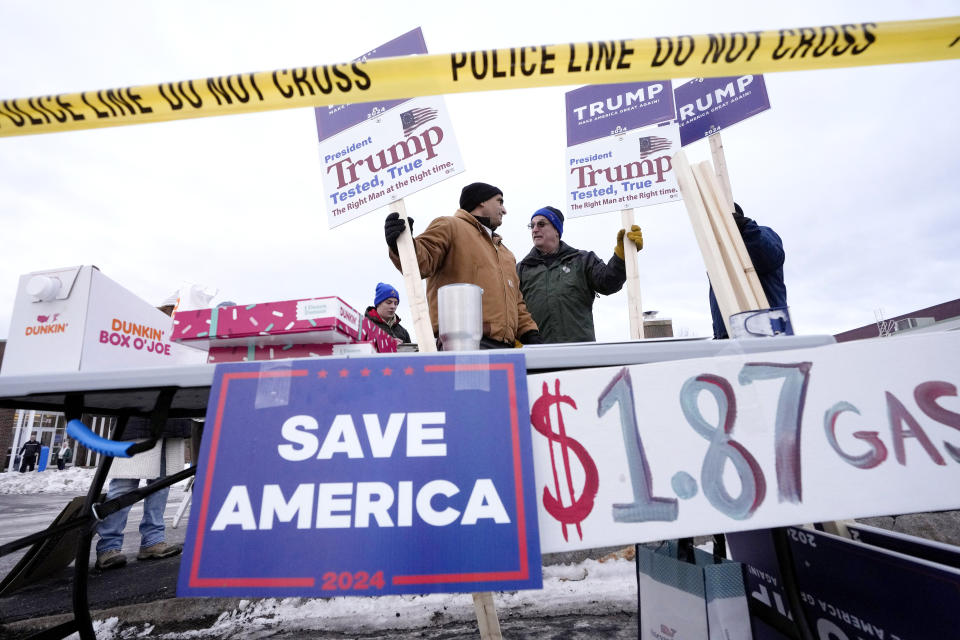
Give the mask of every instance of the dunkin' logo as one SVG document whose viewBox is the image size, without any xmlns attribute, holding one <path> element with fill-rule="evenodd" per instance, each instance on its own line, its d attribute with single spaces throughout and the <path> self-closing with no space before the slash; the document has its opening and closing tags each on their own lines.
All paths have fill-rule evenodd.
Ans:
<svg viewBox="0 0 960 640">
<path fill-rule="evenodd" d="M 65 323 L 43 324 L 32 326 L 27 326 L 25 329 L 25 334 L 26 336 L 56 333 L 64 333 L 68 327 L 68 323 L 64 322 Z"/>
<path fill-rule="evenodd" d="M 341 305 L 339 311 L 340 317 L 350 325 L 355 327 L 359 321 L 359 314 L 350 310 L 343 305 Z"/>
<path fill-rule="evenodd" d="M 142 337 L 159 341 L 163 339 L 163 331 L 148 325 L 131 322 L 123 321 L 114 317 L 111 322 L 111 327 L 112 331 L 129 335 Z"/>
<path fill-rule="evenodd" d="M 674 640 L 677 630 L 661 623 L 660 625 L 659 633 L 656 629 L 650 628 L 650 635 L 657 640 Z"/>
<path fill-rule="evenodd" d="M 55 323 L 60 313 L 56 313 L 52 315 L 36 315 L 36 321 L 41 324 L 25 327 L 25 336 L 40 335 L 54 333 L 62 333 L 66 331 L 68 323 Z"/>
</svg>

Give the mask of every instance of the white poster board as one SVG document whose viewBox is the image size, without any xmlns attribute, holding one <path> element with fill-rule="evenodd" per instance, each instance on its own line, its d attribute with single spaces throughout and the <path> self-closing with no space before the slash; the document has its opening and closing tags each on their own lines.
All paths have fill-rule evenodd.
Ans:
<svg viewBox="0 0 960 640">
<path fill-rule="evenodd" d="M 681 196 L 672 169 L 671 157 L 680 147 L 679 127 L 674 123 L 632 130 L 619 135 L 597 139 L 567 148 L 566 165 L 566 209 L 568 218 L 572 218 L 681 200 Z"/>
<path fill-rule="evenodd" d="M 960 332 L 942 332 L 749 355 L 736 354 L 736 341 L 731 341 L 731 355 L 634 366 L 563 371 L 528 376 L 542 551 L 546 553 L 840 519 L 960 508 L 960 493 L 945 488 L 960 486 Z"/>
<path fill-rule="evenodd" d="M 329 228 L 338 226 L 464 171 L 464 167 L 454 132 L 442 97 L 432 96 L 412 99 L 320 142 L 321 169 Z"/>
</svg>

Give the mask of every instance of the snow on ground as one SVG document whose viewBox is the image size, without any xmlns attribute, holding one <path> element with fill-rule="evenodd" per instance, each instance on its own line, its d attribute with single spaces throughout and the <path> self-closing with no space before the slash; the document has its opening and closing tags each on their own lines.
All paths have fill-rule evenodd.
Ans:
<svg viewBox="0 0 960 640">
<path fill-rule="evenodd" d="M 414 595 L 320 599 L 292 598 L 241 601 L 235 609 L 223 613 L 210 627 L 174 633 L 154 634 L 153 624 L 124 625 L 116 618 L 95 621 L 96 637 L 101 640 L 117 640 L 147 636 L 169 640 L 207 638 L 250 639 L 268 637 L 276 633 L 295 634 L 316 629 L 337 633 L 370 633 L 380 629 L 410 630 L 453 623 L 468 623 L 476 620 L 471 594 L 431 594 L 422 596 Z M 590 560 L 574 565 L 544 566 L 543 590 L 494 593 L 494 602 L 500 620 L 515 616 L 534 617 L 576 614 L 600 615 L 635 612 L 637 595 L 634 562 L 621 559 L 602 562 Z"/>
<path fill-rule="evenodd" d="M 321 629 L 327 632 L 368 633 L 378 629 L 414 629 L 459 622 L 464 623 L 477 620 L 470 594 L 432 594 L 423 596 L 387 596 L 372 598 L 333 598 L 328 600 L 296 598 L 241 601 L 234 610 L 225 612 L 209 628 L 154 635 L 152 625 L 123 626 L 116 617 L 95 622 L 96 636 L 102 640 L 116 640 L 146 636 L 169 639 L 218 638 L 260 638 L 280 632 L 289 633 Z M 581 614 L 598 615 L 635 612 L 637 595 L 634 563 L 630 561 L 619 559 L 605 562 L 590 560 L 574 565 L 544 566 L 543 590 L 493 594 L 499 619 L 519 615 L 530 617 Z"/>
<path fill-rule="evenodd" d="M 48 468 L 42 472 L 35 471 L 22 473 L 16 472 L 10 472 L 0 473 L 0 494 L 68 493 L 84 493 L 88 490 L 93 478 L 94 468 L 69 467 L 62 471 L 58 471 L 54 465 L 53 469 Z"/>
<path fill-rule="evenodd" d="M 0 473 L 0 494 L 68 493 L 81 494 L 88 491 L 94 475 L 95 468 L 69 467 L 62 471 L 58 471 L 55 466 L 41 472 L 35 471 L 22 473 L 16 472 L 8 472 Z M 190 480 L 184 480 L 172 486 L 186 485 Z"/>
<path fill-rule="evenodd" d="M 303 630 L 320 629 L 336 632 L 368 632 L 378 629 L 410 629 L 477 620 L 470 594 L 431 594 L 422 596 L 413 595 L 319 599 L 300 598 L 243 600 L 232 610 L 226 611 L 208 628 L 154 635 L 152 625 L 125 625 L 116 618 L 95 621 L 96 637 L 101 640 L 119 640 L 149 636 L 172 640 L 216 637 L 223 638 L 262 638 L 279 632 L 292 633 Z M 582 613 L 593 615 L 635 612 L 637 595 L 634 562 L 616 558 L 603 562 L 589 559 L 579 564 L 544 566 L 543 590 L 494 593 L 494 602 L 500 619 L 522 615 L 526 617 L 555 616 Z M 71 467 L 61 471 L 48 469 L 43 472 L 0 472 L 0 494 L 68 493 L 79 494 L 85 492 L 92 481 L 94 469 Z"/>
</svg>

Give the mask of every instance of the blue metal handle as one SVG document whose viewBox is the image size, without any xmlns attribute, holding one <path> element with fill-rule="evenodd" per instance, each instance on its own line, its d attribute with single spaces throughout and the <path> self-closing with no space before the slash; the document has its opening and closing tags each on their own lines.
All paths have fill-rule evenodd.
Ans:
<svg viewBox="0 0 960 640">
<path fill-rule="evenodd" d="M 87 448 L 107 456 L 116 457 L 130 457 L 129 449 L 137 442 L 129 441 L 117 441 L 106 439 L 94 433 L 83 423 L 77 419 L 68 420 L 66 431 L 68 436 L 73 438 L 82 444 Z"/>
</svg>

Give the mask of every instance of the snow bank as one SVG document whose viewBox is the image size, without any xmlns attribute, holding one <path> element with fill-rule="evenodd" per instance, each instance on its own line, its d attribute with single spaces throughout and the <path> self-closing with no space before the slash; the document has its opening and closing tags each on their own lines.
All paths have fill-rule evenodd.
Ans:
<svg viewBox="0 0 960 640">
<path fill-rule="evenodd" d="M 63 471 L 58 471 L 55 466 L 53 470 L 49 468 L 42 472 L 35 471 L 22 473 L 16 472 L 6 472 L 0 473 L 0 494 L 17 494 L 58 493 L 79 495 L 87 492 L 91 484 L 95 468 L 68 467 Z M 185 486 L 189 480 L 184 480 L 172 486 Z"/>
</svg>

